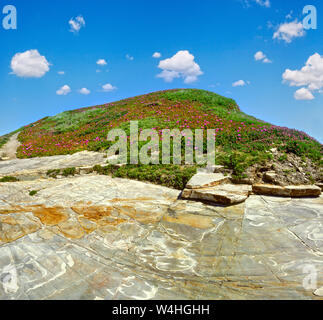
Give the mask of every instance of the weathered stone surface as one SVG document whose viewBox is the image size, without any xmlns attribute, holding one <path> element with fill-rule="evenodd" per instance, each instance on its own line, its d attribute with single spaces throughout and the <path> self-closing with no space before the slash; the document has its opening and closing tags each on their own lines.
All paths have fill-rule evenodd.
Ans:
<svg viewBox="0 0 323 320">
<path fill-rule="evenodd" d="M 194 200 L 207 201 L 211 202 L 215 204 L 230 205 L 237 204 L 245 201 L 248 197 L 252 190 L 252 187 L 248 185 L 241 185 L 225 184 L 209 188 L 197 189 L 185 189 L 182 194 L 182 199 L 189 199 Z"/>
<path fill-rule="evenodd" d="M 191 179 L 187 184 L 186 188 L 189 189 L 198 189 L 210 187 L 225 183 L 229 181 L 229 178 L 220 173 L 209 173 L 199 172 L 191 178 Z"/>
<path fill-rule="evenodd" d="M 95 175 L 81 177 L 0 184 L 0 299 L 204 299 L 320 299 L 320 289 L 323 285 L 323 197 L 298 199 L 251 195 L 244 203 L 230 207 L 212 206 L 197 202 L 178 200 L 179 191 L 144 183 Z M 303 268 L 309 265 L 317 270 L 317 290 L 306 290 L 303 286 L 304 278 L 309 275 Z M 30 190 L 40 190 L 34 197 L 29 196 Z"/>
<path fill-rule="evenodd" d="M 323 183 L 317 183 L 316 186 L 320 187 L 323 192 Z"/>
<path fill-rule="evenodd" d="M 0 176 L 30 176 L 34 175 L 34 176 L 38 177 L 45 173 L 49 170 L 56 169 L 61 169 L 73 167 L 78 168 L 82 167 L 82 170 L 90 170 L 86 167 L 102 164 L 106 164 L 106 159 L 104 153 L 91 152 L 87 151 L 83 151 L 72 155 L 63 155 L 48 157 L 25 159 L 15 159 L 13 160 L 0 162 Z"/>
<path fill-rule="evenodd" d="M 288 186 L 284 187 L 280 186 L 264 184 L 257 184 L 253 185 L 253 191 L 255 194 L 264 195 L 282 196 L 285 197 L 316 197 L 320 196 L 321 192 L 320 188 L 316 186 Z"/>
<path fill-rule="evenodd" d="M 313 186 L 307 185 L 309 186 L 290 186 L 284 187 L 290 192 L 290 196 L 293 197 L 309 197 L 311 196 L 316 197 L 320 196 L 321 192 L 321 190 L 319 187 L 312 185 Z"/>
<path fill-rule="evenodd" d="M 320 288 L 314 291 L 314 295 L 321 297 L 323 297 L 323 287 Z"/>
<path fill-rule="evenodd" d="M 271 171 L 267 172 L 265 172 L 263 176 L 263 180 L 266 182 L 276 184 L 280 184 L 278 183 L 277 174 L 275 172 Z"/>
</svg>

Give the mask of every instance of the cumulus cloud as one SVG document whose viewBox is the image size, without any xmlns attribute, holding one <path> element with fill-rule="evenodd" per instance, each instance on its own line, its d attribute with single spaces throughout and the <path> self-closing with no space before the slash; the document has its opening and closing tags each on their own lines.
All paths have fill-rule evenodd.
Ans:
<svg viewBox="0 0 323 320">
<path fill-rule="evenodd" d="M 268 59 L 266 55 L 261 51 L 258 51 L 254 56 L 255 60 L 258 61 L 262 61 L 264 63 L 271 63 L 272 61 Z"/>
<path fill-rule="evenodd" d="M 63 71 L 58 71 L 57 73 L 60 75 L 64 75 L 66 73 Z"/>
<path fill-rule="evenodd" d="M 313 93 L 312 95 L 311 91 L 306 88 L 302 88 L 298 90 L 294 93 L 294 98 L 297 100 L 313 100 L 314 98 Z"/>
<path fill-rule="evenodd" d="M 162 53 L 157 52 L 155 52 L 152 57 L 158 59 L 159 57 L 160 59 L 162 55 L 160 54 Z"/>
<path fill-rule="evenodd" d="M 185 83 L 189 84 L 197 81 L 198 77 L 204 73 L 201 70 L 199 65 L 194 61 L 195 57 L 186 50 L 182 50 L 184 51 L 179 51 L 171 58 L 160 61 L 159 65 L 158 67 L 163 70 L 157 77 L 162 78 L 167 82 L 172 82 L 176 78 L 183 78 Z"/>
<path fill-rule="evenodd" d="M 102 66 L 108 65 L 107 64 L 107 63 L 105 59 L 101 59 L 97 60 L 96 64 Z"/>
<path fill-rule="evenodd" d="M 110 92 L 117 89 L 117 88 L 113 86 L 109 83 L 106 84 L 102 86 L 102 90 L 105 92 Z"/>
<path fill-rule="evenodd" d="M 127 60 L 132 61 L 134 60 L 134 57 L 128 54 L 127 53 L 126 58 Z"/>
<path fill-rule="evenodd" d="M 77 33 L 79 32 L 81 28 L 85 26 L 85 21 L 83 17 L 83 16 L 80 15 L 75 18 L 71 18 L 69 21 L 70 28 L 70 32 Z"/>
<path fill-rule="evenodd" d="M 67 85 L 62 86 L 60 89 L 59 88 L 56 92 L 57 95 L 66 95 L 70 93 L 71 92 L 71 88 Z"/>
<path fill-rule="evenodd" d="M 320 91 L 323 87 L 323 56 L 317 53 L 316 53 L 309 57 L 304 67 L 299 70 L 294 70 L 286 69 L 282 76 L 284 83 L 289 83 L 290 86 L 301 87 L 311 93 L 311 94 L 316 91 Z M 305 96 L 310 97 L 310 95 L 306 94 L 303 89 L 296 97 L 300 97 L 302 93 L 304 97 Z"/>
<path fill-rule="evenodd" d="M 11 61 L 11 65 L 12 73 L 19 77 L 32 78 L 40 78 L 44 76 L 48 72 L 50 68 L 49 69 L 50 64 L 45 57 L 46 56 L 41 56 L 38 50 L 29 50 L 22 53 L 15 54 Z"/>
<path fill-rule="evenodd" d="M 91 94 L 90 93 L 91 91 L 90 90 L 86 88 L 83 88 L 79 90 L 79 93 L 85 95 Z"/>
<path fill-rule="evenodd" d="M 295 21 L 287 23 L 288 22 L 281 24 L 280 25 L 275 33 L 274 32 L 273 39 L 283 40 L 287 43 L 291 43 L 294 37 L 295 38 L 302 37 L 306 34 L 303 27 L 303 24 L 296 19 Z"/>
<path fill-rule="evenodd" d="M 246 86 L 248 82 L 246 82 L 243 80 L 239 80 L 235 82 L 231 85 L 234 87 L 239 87 Z"/>
</svg>

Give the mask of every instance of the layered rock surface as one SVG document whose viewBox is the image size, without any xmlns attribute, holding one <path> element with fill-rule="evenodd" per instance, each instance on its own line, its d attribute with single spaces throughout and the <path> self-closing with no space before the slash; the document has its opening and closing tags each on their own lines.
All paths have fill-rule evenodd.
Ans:
<svg viewBox="0 0 323 320">
<path fill-rule="evenodd" d="M 24 159 L 18 159 L 7 161 L 0 161 L 0 176 L 14 176 L 20 179 L 37 179 L 46 176 L 47 171 L 51 170 L 69 168 L 74 167 L 80 170 L 85 170 L 89 167 L 93 167 L 95 165 L 99 165 L 106 164 L 107 160 L 104 153 L 92 152 L 86 151 L 81 152 L 70 155 L 61 155 L 48 157 Z"/>
<path fill-rule="evenodd" d="M 179 191 L 144 183 L 94 175 L 81 177 L 0 184 L 0 299 L 320 299 L 323 285 L 323 198 L 307 199 L 281 198 L 251 195 L 244 203 L 229 207 L 210 206 L 202 203 L 179 200 Z M 303 285 L 309 265 L 318 272 L 317 288 L 306 290 Z M 29 195 L 31 190 L 39 191 L 33 197 Z"/>
<path fill-rule="evenodd" d="M 209 188 L 191 189 L 185 189 L 182 194 L 182 198 L 185 199 L 208 201 L 212 203 L 226 205 L 232 205 L 244 202 L 249 196 L 252 190 L 252 186 L 246 185 L 242 185 L 224 184 L 213 187 Z"/>
<path fill-rule="evenodd" d="M 264 184 L 255 184 L 252 189 L 255 194 L 268 195 L 287 197 L 317 197 L 321 195 L 321 188 L 317 186 L 312 185 L 294 186 L 289 186 L 283 187 L 274 185 Z"/>
</svg>

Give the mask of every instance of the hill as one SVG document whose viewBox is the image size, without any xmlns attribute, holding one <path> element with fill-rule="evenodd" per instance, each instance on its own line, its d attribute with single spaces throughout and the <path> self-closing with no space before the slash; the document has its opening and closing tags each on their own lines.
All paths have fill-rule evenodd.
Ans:
<svg viewBox="0 0 323 320">
<path fill-rule="evenodd" d="M 311 183 L 322 181 L 322 159 L 323 147 L 320 143 L 303 132 L 297 130 L 279 127 L 252 117 L 242 112 L 235 101 L 208 91 L 193 89 L 178 89 L 151 93 L 127 99 L 112 103 L 64 112 L 52 117 L 47 117 L 22 128 L 18 138 L 21 144 L 17 152 L 18 158 L 25 158 L 69 154 L 85 150 L 96 151 L 106 150 L 111 144 L 105 140 L 110 129 L 120 127 L 129 133 L 129 120 L 139 120 L 139 129 L 154 128 L 160 131 L 165 128 L 216 129 L 216 141 L 217 151 L 216 162 L 232 172 L 237 179 L 244 179 L 259 174 L 259 170 L 268 171 L 276 171 L 280 176 L 278 183 L 290 182 L 297 183 Z"/>
</svg>

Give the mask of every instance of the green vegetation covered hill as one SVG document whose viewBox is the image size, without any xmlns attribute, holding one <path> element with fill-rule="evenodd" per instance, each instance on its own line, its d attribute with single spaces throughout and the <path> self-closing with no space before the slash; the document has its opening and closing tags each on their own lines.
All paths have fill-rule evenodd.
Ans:
<svg viewBox="0 0 323 320">
<path fill-rule="evenodd" d="M 323 146 L 318 142 L 303 132 L 291 129 L 275 126 L 257 119 L 242 112 L 234 100 L 226 98 L 209 91 L 189 89 L 156 92 L 123 100 L 113 103 L 64 112 L 55 116 L 45 118 L 24 127 L 21 131 L 19 137 L 21 144 L 18 150 L 18 157 L 23 158 L 75 153 L 83 150 L 104 151 L 112 144 L 106 141 L 107 134 L 111 128 L 123 128 L 129 135 L 129 121 L 138 120 L 140 129 L 153 128 L 159 131 L 166 128 L 191 129 L 216 129 L 217 162 L 232 170 L 234 175 L 239 178 L 246 177 L 246 170 L 256 164 L 263 164 L 276 160 L 281 162 L 292 161 L 286 155 L 294 156 L 311 167 L 309 174 L 314 181 L 321 180 L 319 176 L 313 177 L 312 170 L 321 173 L 313 168 L 322 168 L 322 156 Z M 271 150 L 276 149 L 280 159 L 275 159 Z M 135 170 L 129 166 L 129 170 Z M 134 177 L 139 174 L 135 172 Z"/>
</svg>

